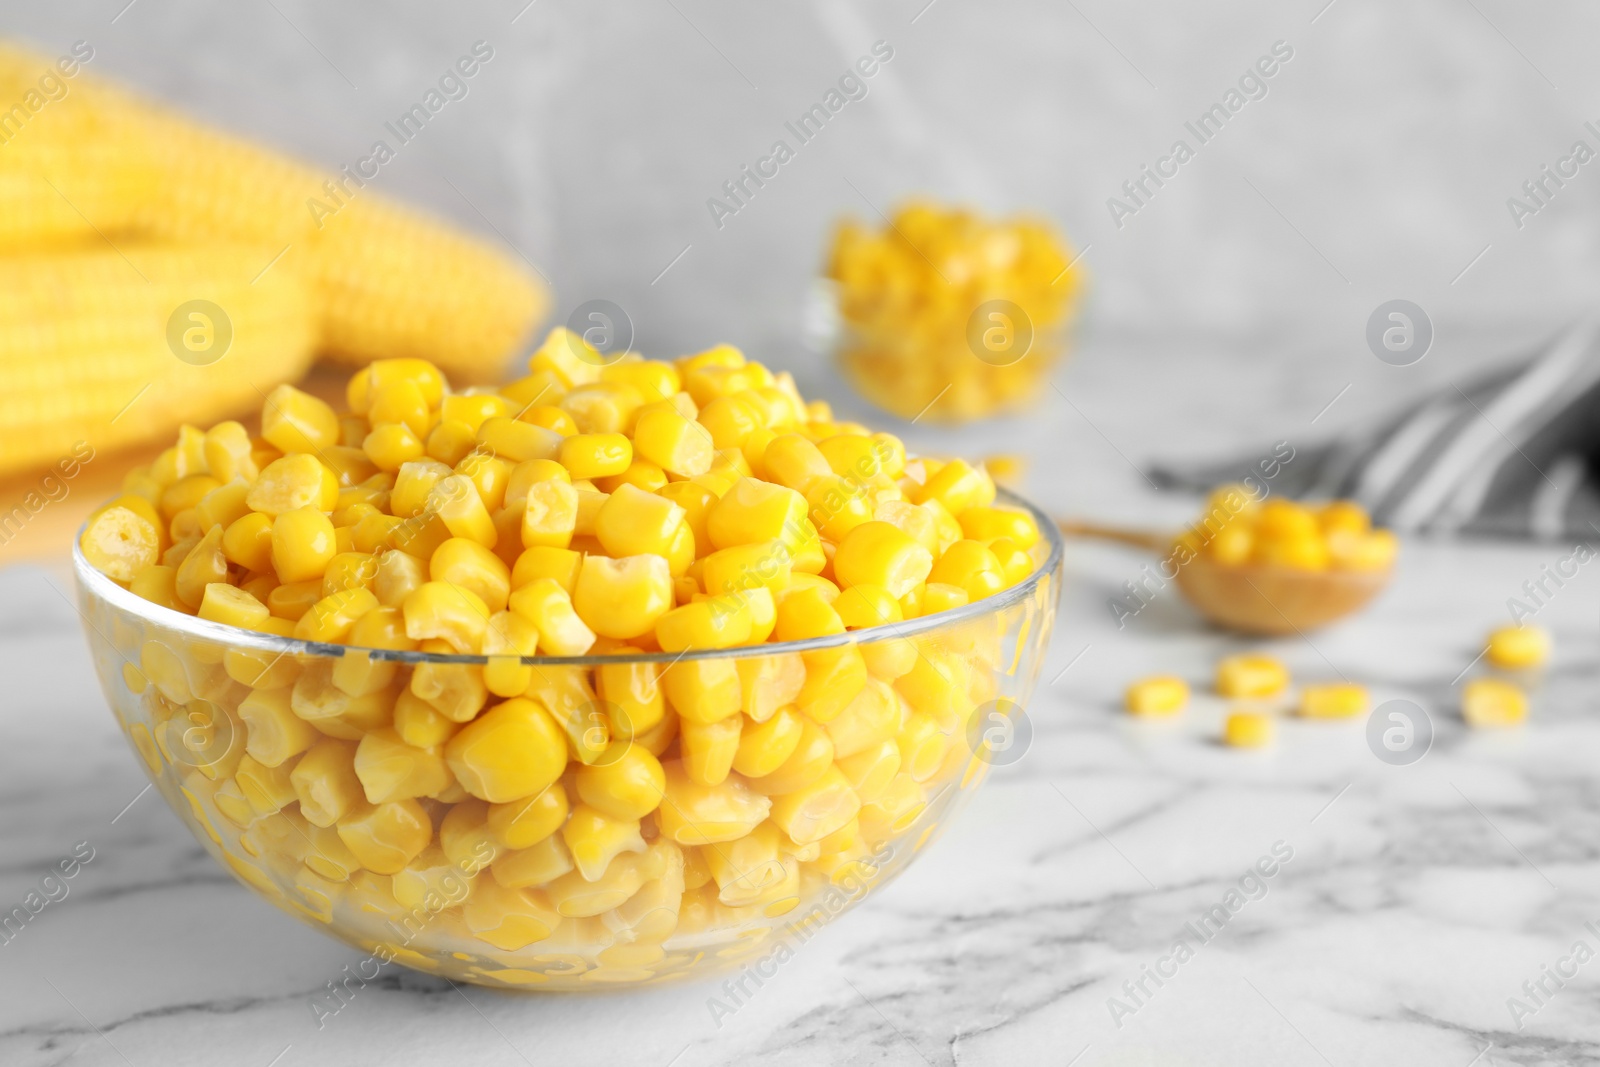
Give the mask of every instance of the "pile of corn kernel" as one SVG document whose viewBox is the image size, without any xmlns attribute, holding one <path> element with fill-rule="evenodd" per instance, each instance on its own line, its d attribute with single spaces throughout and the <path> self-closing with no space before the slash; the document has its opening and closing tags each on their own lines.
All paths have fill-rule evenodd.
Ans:
<svg viewBox="0 0 1600 1067">
<path fill-rule="evenodd" d="M 996 694 L 983 649 L 944 652 L 918 639 L 865 641 L 804 653 L 578 667 L 533 666 L 519 657 L 717 649 L 837 635 L 956 608 L 1013 586 L 1034 572 L 1047 547 L 1028 512 L 999 505 L 983 466 L 907 456 L 899 439 L 833 420 L 826 404 L 803 402 L 791 381 L 725 346 L 672 362 L 606 358 L 560 329 L 531 357 L 528 376 L 500 388 L 455 392 L 424 360 L 379 360 L 350 379 L 346 412 L 285 384 L 268 396 L 257 437 L 236 422 L 189 429 L 87 522 L 80 548 L 94 567 L 156 605 L 261 633 L 379 649 L 488 655 L 487 665 L 432 663 L 410 668 L 364 656 L 296 657 L 237 647 L 195 663 L 156 639 L 123 677 L 181 722 L 184 700 L 212 693 L 241 740 L 200 767 L 220 811 L 244 830 L 246 849 L 289 869 L 303 910 L 329 922 L 333 900 L 358 892 L 370 910 L 409 908 L 452 870 L 476 875 L 460 918 L 470 936 L 507 951 L 547 938 L 561 921 L 647 910 L 792 908 L 801 865 L 829 877 L 895 837 L 929 800 L 925 788 L 969 765 L 960 730 L 971 707 Z M 247 864 L 233 869 L 265 889 Z"/>
<path fill-rule="evenodd" d="M 839 313 L 846 333 L 838 355 L 851 380 L 873 403 L 904 418 L 918 416 L 940 422 L 961 422 L 1018 407 L 1038 397 L 1040 384 L 1065 347 L 1064 329 L 1076 305 L 1083 280 L 1062 243 L 1045 224 L 1030 220 L 986 221 L 967 211 L 914 202 L 898 210 L 885 229 L 873 234 L 851 220 L 838 225 L 826 274 L 837 284 Z M 975 312 L 989 300 L 1006 300 L 1022 313 L 998 319 L 983 316 L 976 336 L 996 328 L 984 359 L 975 355 L 969 331 Z M 1019 339 L 1031 334 L 1031 342 L 1024 350 Z"/>
<path fill-rule="evenodd" d="M 1225 566 L 1268 565 L 1306 571 L 1381 571 L 1391 566 L 1398 552 L 1398 540 L 1390 529 L 1374 529 L 1364 508 L 1352 501 L 1339 499 L 1313 506 L 1273 495 L 1262 502 L 1243 485 L 1226 485 L 1212 491 L 1201 519 L 1180 536 L 1180 544 Z"/>
<path fill-rule="evenodd" d="M 1254 703 L 1276 699 L 1291 689 L 1291 672 L 1280 660 L 1260 653 L 1243 653 L 1224 657 L 1217 666 L 1213 690 L 1220 698 Z M 1508 677 L 1484 676 L 1467 680 L 1461 691 L 1462 720 L 1471 727 L 1503 727 L 1521 724 L 1529 714 L 1525 687 Z M 1487 638 L 1483 656 L 1499 672 L 1524 673 L 1542 667 L 1549 657 L 1551 643 L 1547 631 L 1526 624 L 1495 629 Z M 1372 705 L 1367 688 L 1359 683 L 1345 682 L 1302 685 L 1296 707 L 1299 717 L 1318 720 L 1347 719 L 1366 714 Z M 1139 679 L 1128 687 L 1124 701 L 1125 710 L 1135 717 L 1162 718 L 1178 715 L 1189 705 L 1190 687 L 1183 678 L 1173 675 L 1156 675 Z M 1275 715 L 1258 705 L 1232 709 L 1224 722 L 1221 740 L 1231 747 L 1259 748 L 1271 744 L 1275 734 Z"/>
</svg>

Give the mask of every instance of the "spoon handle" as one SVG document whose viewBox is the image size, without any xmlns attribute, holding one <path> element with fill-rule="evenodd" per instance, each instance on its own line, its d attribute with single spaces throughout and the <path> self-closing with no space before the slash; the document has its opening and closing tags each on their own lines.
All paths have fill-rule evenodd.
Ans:
<svg viewBox="0 0 1600 1067">
<path fill-rule="evenodd" d="M 1062 533 L 1071 536 L 1113 541 L 1157 552 L 1163 551 L 1171 546 L 1173 539 L 1171 534 L 1104 525 L 1092 522 L 1062 519 L 1057 524 Z"/>
</svg>

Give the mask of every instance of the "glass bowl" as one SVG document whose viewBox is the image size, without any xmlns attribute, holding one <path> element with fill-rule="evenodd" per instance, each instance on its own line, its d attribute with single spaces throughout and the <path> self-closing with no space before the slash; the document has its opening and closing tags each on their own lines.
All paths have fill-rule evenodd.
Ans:
<svg viewBox="0 0 1600 1067">
<path fill-rule="evenodd" d="M 145 601 L 94 569 L 73 549 L 79 599 L 96 668 L 114 714 L 156 788 L 217 862 L 278 907 L 371 955 L 356 968 L 366 978 L 392 962 L 460 981 L 513 989 L 577 990 L 692 978 L 782 955 L 907 867 L 995 763 L 1009 762 L 1006 745 L 1035 684 L 1058 600 L 1062 549 L 1053 521 L 1020 499 L 1002 492 L 1004 502 L 1028 508 L 1041 532 L 1035 573 L 1012 588 L 959 609 L 832 637 L 719 651 L 572 657 L 485 657 L 373 650 L 288 639 L 198 619 Z M 524 698 L 548 712 L 564 735 L 566 751 L 552 754 L 561 776 L 536 796 L 491 805 L 468 795 L 433 749 L 396 748 L 395 706 L 416 723 L 419 694 L 471 721 L 503 701 L 483 694 L 487 670 L 498 693 L 525 676 Z M 683 771 L 676 709 L 716 691 L 738 693 L 740 730 L 780 718 L 802 727 L 800 744 L 778 769 L 749 779 L 735 771 L 714 788 L 693 783 Z M 579 766 L 612 764 L 637 743 L 659 757 L 667 775 L 666 798 L 634 826 L 581 805 Z M 361 794 L 369 779 L 383 782 L 375 805 Z M 434 716 L 441 734 L 467 728 Z"/>
</svg>

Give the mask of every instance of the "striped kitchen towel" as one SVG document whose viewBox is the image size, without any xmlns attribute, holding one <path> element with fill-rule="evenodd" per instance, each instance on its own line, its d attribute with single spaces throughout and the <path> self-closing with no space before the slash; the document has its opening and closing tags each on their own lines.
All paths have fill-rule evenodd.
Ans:
<svg viewBox="0 0 1600 1067">
<path fill-rule="evenodd" d="M 1560 539 L 1600 537 L 1600 324 L 1586 319 L 1537 350 L 1535 356 L 1408 404 L 1327 443 L 1301 449 L 1271 482 L 1271 489 L 1293 497 L 1354 499 L 1368 509 L 1376 522 L 1403 533 L 1464 534 L 1506 538 Z M 1164 488 L 1203 490 L 1254 471 L 1258 456 L 1207 464 L 1157 464 L 1150 474 Z"/>
</svg>

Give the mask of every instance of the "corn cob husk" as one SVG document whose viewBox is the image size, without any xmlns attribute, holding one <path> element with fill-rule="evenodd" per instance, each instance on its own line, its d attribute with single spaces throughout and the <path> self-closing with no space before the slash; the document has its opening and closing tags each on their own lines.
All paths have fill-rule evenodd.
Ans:
<svg viewBox="0 0 1600 1067">
<path fill-rule="evenodd" d="M 279 383 L 297 379 L 308 369 L 314 354 L 315 316 L 302 279 L 281 263 L 252 282 L 276 251 L 264 247 L 221 245 L 185 248 L 102 244 L 101 249 L 0 257 L 0 474 L 59 460 L 83 441 L 98 452 L 168 435 L 186 421 L 205 425 L 231 414 L 259 407 L 264 394 Z M 207 300 L 221 308 L 231 326 L 231 341 L 220 358 L 190 351 L 181 359 L 169 338 L 175 310 L 193 300 Z M 176 336 L 194 320 L 180 315 Z"/>
</svg>

